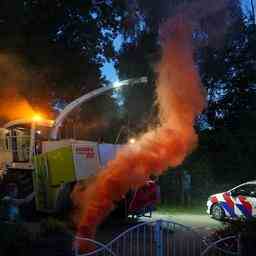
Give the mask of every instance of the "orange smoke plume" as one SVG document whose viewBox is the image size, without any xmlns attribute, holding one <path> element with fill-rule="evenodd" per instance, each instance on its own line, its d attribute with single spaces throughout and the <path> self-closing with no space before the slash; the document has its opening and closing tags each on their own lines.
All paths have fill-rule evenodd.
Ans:
<svg viewBox="0 0 256 256">
<path fill-rule="evenodd" d="M 96 232 L 96 228 L 114 207 L 116 202 L 120 201 L 129 190 L 142 186 L 151 174 L 159 175 L 169 167 L 174 167 L 182 163 L 184 159 L 195 147 L 197 143 L 197 136 L 194 130 L 194 124 L 196 116 L 203 110 L 204 104 L 204 97 L 202 91 L 200 79 L 193 60 L 193 52 L 191 40 L 191 31 L 189 25 L 185 23 L 182 19 L 175 19 L 175 21 L 168 22 L 163 27 L 161 34 L 163 46 L 163 57 L 158 67 L 159 75 L 157 86 L 157 97 L 160 113 L 160 125 L 153 130 L 149 131 L 137 139 L 136 143 L 128 145 L 116 155 L 116 159 L 108 163 L 107 167 L 100 173 L 94 182 L 85 190 L 81 189 L 77 186 L 73 193 L 74 203 L 79 207 L 79 211 L 75 218 L 77 226 L 77 231 L 79 236 L 93 237 Z M 80 244 L 81 248 L 86 244 Z"/>
<path fill-rule="evenodd" d="M 2 100 L 0 104 L 0 118 L 3 118 L 7 120 L 24 119 L 32 119 L 36 114 L 36 113 L 26 99 L 20 96 L 16 93 L 16 89 L 11 89 L 6 92 L 2 93 Z"/>
<path fill-rule="evenodd" d="M 15 56 L 8 54 L 4 54 L 0 53 L 0 78 L 1 76 L 0 85 L 0 89 L 1 89 L 0 93 L 1 97 L 0 106 L 0 119 L 3 121 L 8 121 L 16 119 L 27 118 L 31 118 L 35 114 L 32 108 L 26 99 L 22 96 L 20 92 L 25 87 L 28 82 L 28 77 L 27 73 L 22 64 Z"/>
<path fill-rule="evenodd" d="M 31 88 L 29 86 L 33 77 L 25 68 L 23 62 L 19 59 L 13 55 L 9 54 L 4 54 L 0 53 L 0 78 L 1 76 L 0 85 L 0 93 L 1 97 L 0 106 L 0 121 L 3 122 L 9 121 L 17 119 L 32 119 L 37 114 L 30 104 L 26 98 L 27 96 L 31 95 Z"/>
</svg>

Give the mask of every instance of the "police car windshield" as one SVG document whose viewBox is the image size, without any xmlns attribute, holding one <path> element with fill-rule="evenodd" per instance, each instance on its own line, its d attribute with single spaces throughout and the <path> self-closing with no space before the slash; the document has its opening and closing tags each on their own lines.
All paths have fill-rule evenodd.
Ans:
<svg viewBox="0 0 256 256">
<path fill-rule="evenodd" d="M 245 184 L 233 189 L 232 192 L 232 193 L 236 193 L 238 195 L 252 196 L 255 197 L 256 195 L 256 184 L 250 183 L 249 184 Z"/>
</svg>

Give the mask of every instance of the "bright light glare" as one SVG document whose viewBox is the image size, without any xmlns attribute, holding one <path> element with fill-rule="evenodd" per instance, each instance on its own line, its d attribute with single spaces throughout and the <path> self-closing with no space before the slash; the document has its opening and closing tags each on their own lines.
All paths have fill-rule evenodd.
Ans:
<svg viewBox="0 0 256 256">
<path fill-rule="evenodd" d="M 113 84 L 113 88 L 119 88 L 124 85 L 143 83 L 147 83 L 148 80 L 147 77 L 141 77 L 139 78 L 135 78 L 119 81 L 119 80 L 114 82 Z"/>
<path fill-rule="evenodd" d="M 113 87 L 116 88 L 118 88 L 122 86 L 124 84 L 122 82 L 118 81 L 117 81 L 113 83 Z"/>
<path fill-rule="evenodd" d="M 37 130 L 37 134 L 39 134 L 40 136 L 41 132 L 40 130 L 39 130 Z"/>
<path fill-rule="evenodd" d="M 39 114 L 37 114 L 33 116 L 33 121 L 38 122 L 42 121 L 43 119 L 43 117 Z"/>
<path fill-rule="evenodd" d="M 131 138 L 129 141 L 130 144 L 135 144 L 136 140 L 135 138 Z"/>
</svg>

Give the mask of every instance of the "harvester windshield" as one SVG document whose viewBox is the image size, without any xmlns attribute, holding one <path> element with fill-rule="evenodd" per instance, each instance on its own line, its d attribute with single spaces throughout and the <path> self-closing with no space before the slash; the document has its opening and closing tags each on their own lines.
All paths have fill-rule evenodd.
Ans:
<svg viewBox="0 0 256 256">
<path fill-rule="evenodd" d="M 27 162 L 29 161 L 30 151 L 30 144 L 31 132 L 30 125 L 28 124 L 22 124 L 24 125 L 20 125 L 14 126 L 9 128 L 9 132 L 7 135 L 7 139 L 9 146 L 10 144 L 10 149 L 12 153 L 13 162 Z"/>
<path fill-rule="evenodd" d="M 6 129 L 5 137 L 2 138 L 2 142 L 5 146 L 4 148 L 11 153 L 12 157 L 12 162 L 29 162 L 34 154 L 40 154 L 42 150 L 42 141 L 47 140 L 49 136 L 50 130 L 52 126 L 53 122 L 49 120 L 35 120 L 37 121 L 31 120 L 16 120 L 18 121 L 11 122 L 5 125 L 5 131 Z"/>
</svg>

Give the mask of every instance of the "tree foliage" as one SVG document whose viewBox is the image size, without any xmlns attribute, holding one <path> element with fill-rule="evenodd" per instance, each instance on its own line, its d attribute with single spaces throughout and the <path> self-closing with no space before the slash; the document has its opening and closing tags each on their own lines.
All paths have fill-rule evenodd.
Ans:
<svg viewBox="0 0 256 256">
<path fill-rule="evenodd" d="M 117 34 L 126 32 L 125 21 L 130 15 L 127 9 L 127 4 L 125 0 L 105 1 L 97 1 L 91 0 L 87 1 L 79 0 L 72 1 L 54 0 L 28 0 L 20 1 L 10 4 L 8 0 L 3 0 L 0 4 L 0 32 L 1 36 L 0 47 L 1 53 L 11 54 L 22 61 L 32 79 L 30 85 L 25 88 L 25 96 L 31 100 L 35 97 L 42 96 L 40 88 L 47 84 L 43 94 L 47 100 L 52 100 L 62 98 L 68 101 L 81 94 L 101 86 L 104 81 L 101 74 L 100 69 L 106 59 L 112 58 L 116 55 L 113 46 L 113 40 Z M 44 83 L 40 83 L 43 79 Z"/>
<path fill-rule="evenodd" d="M 227 179 L 245 179 L 252 177 L 255 165 L 254 158 L 254 140 L 256 91 L 256 29 L 255 22 L 247 22 L 243 17 L 239 1 L 228 1 L 228 8 L 213 11 L 210 7 L 215 8 L 215 2 L 199 1 L 199 3 L 207 3 L 207 16 L 192 12 L 189 4 L 198 2 L 191 0 L 186 2 L 177 0 L 167 1 L 129 0 L 90 0 L 86 1 L 78 0 L 71 1 L 57 0 L 23 0 L 10 4 L 8 0 L 2 0 L 0 4 L 0 93 L 7 87 L 18 87 L 18 92 L 29 99 L 35 105 L 43 105 L 44 101 L 51 102 L 63 100 L 67 102 L 81 94 L 96 88 L 106 81 L 102 77 L 100 70 L 105 60 L 114 58 L 120 79 L 147 76 L 149 80 L 148 85 L 132 87 L 122 90 L 121 99 L 117 98 L 118 104 L 122 106 L 120 111 L 113 97 L 108 96 L 99 98 L 78 111 L 79 121 L 86 121 L 87 125 L 83 125 L 81 134 L 98 139 L 100 135 L 108 137 L 112 143 L 121 126 L 125 125 L 129 134 L 142 132 L 155 122 L 157 117 L 154 102 L 154 89 L 157 75 L 155 66 L 161 55 L 158 37 L 158 31 L 161 23 L 177 11 L 186 10 L 184 16 L 198 20 L 194 35 L 196 39 L 203 35 L 204 44 L 197 44 L 196 59 L 203 83 L 208 93 L 208 105 L 201 122 L 204 128 L 200 132 L 200 141 L 199 148 L 184 165 L 208 177 Z M 118 55 L 114 50 L 112 41 L 118 33 L 124 35 L 124 43 Z M 104 132 L 96 132 L 93 125 L 103 128 Z M 112 127 L 112 134 L 105 133 L 106 127 Z M 225 16 L 228 9 L 232 16 Z M 123 121 L 119 119 L 114 121 L 115 116 L 121 117 Z"/>
<path fill-rule="evenodd" d="M 148 87 L 144 89 L 143 102 L 136 103 L 140 105 L 141 112 L 134 111 L 134 105 L 133 100 L 137 97 L 141 88 L 130 89 L 129 92 L 123 93 L 125 109 L 129 112 L 131 120 L 146 120 L 147 110 L 153 106 L 155 78 L 157 74 L 155 66 L 161 54 L 158 36 L 158 32 L 161 25 L 167 18 L 172 18 L 178 13 L 184 16 L 184 19 L 188 19 L 193 24 L 195 46 L 200 49 L 197 51 L 200 52 L 198 62 L 204 82 L 213 80 L 216 85 L 219 78 L 226 76 L 227 70 L 223 65 L 216 66 L 216 63 L 212 62 L 211 57 L 207 52 L 219 52 L 218 56 L 223 56 L 223 52 L 227 52 L 226 48 L 224 49 L 223 44 L 225 41 L 225 30 L 236 21 L 232 28 L 235 28 L 240 21 L 239 28 L 245 26 L 241 18 L 241 9 L 239 1 L 219 1 L 220 7 L 218 8 L 210 4 L 206 5 L 204 1 L 186 1 L 186 4 L 182 1 L 157 1 L 159 2 L 138 0 L 138 4 L 144 16 L 145 27 L 144 31 L 137 40 L 132 40 L 124 45 L 120 53 L 117 66 L 120 77 L 135 76 L 145 75 L 149 77 L 150 82 Z M 227 37 L 230 42 L 236 33 L 236 35 L 241 32 L 236 29 L 232 29 L 236 32 L 230 33 Z M 216 94 L 218 90 L 213 86 L 208 86 L 209 82 L 204 85 Z M 209 96 L 209 112 L 211 107 L 212 101 Z M 207 70 L 208 66 L 212 66 L 212 70 Z M 207 79 L 208 76 L 215 76 L 217 77 Z M 202 13 L 198 14 L 199 8 Z M 142 107 L 146 106 L 146 110 Z"/>
<path fill-rule="evenodd" d="M 136 77 L 146 76 L 148 80 L 147 84 L 137 85 L 134 87 L 130 87 L 122 89 L 121 93 L 124 124 L 127 128 L 128 133 L 132 134 L 144 131 L 155 121 L 156 115 L 156 107 L 154 103 L 155 99 L 154 97 L 155 93 L 155 63 L 156 55 L 155 57 L 157 46 L 156 35 L 151 33 L 143 32 L 138 41 L 134 42 L 134 41 L 125 43 L 119 54 L 118 60 L 116 66 L 120 79 L 124 79 Z"/>
<path fill-rule="evenodd" d="M 200 60 L 201 76 L 204 84 L 208 90 L 208 107 L 206 111 L 210 125 L 213 127 L 219 127 L 228 126 L 230 129 L 239 126 L 238 121 L 241 115 L 251 111 L 255 111 L 255 105 L 256 93 L 255 89 L 256 81 L 255 75 L 256 67 L 255 46 L 256 40 L 256 31 L 254 25 L 247 25 L 244 23 L 236 24 L 236 26 L 226 37 L 226 41 L 224 47 L 219 49 L 210 48 L 208 47 L 201 50 Z"/>
<path fill-rule="evenodd" d="M 207 107 L 199 124 L 199 145 L 197 149 L 180 168 L 192 171 L 192 179 L 197 179 L 196 187 L 203 181 L 215 183 L 237 184 L 256 177 L 254 175 L 256 163 L 254 159 L 255 150 L 254 133 L 256 121 L 255 117 L 256 87 L 256 58 L 256 30 L 255 23 L 245 19 L 238 1 L 230 1 L 230 9 L 233 15 L 226 20 L 229 26 L 222 30 L 223 25 L 219 15 L 212 16 L 210 20 L 205 20 L 205 26 L 209 27 L 203 32 L 208 32 L 205 44 L 196 44 L 197 50 L 195 56 L 202 80 L 207 92 Z M 144 12 L 146 25 L 145 33 L 141 35 L 141 39 L 124 45 L 120 55 L 118 67 L 120 77 L 146 75 L 155 73 L 154 65 L 149 65 L 156 62 L 160 55 L 159 46 L 157 42 L 159 25 L 167 16 L 165 12 L 168 8 L 161 12 L 161 2 L 143 1 L 138 1 Z M 129 114 L 129 118 L 142 122 L 145 118 L 148 108 L 143 109 L 143 104 L 153 106 L 153 97 L 145 91 L 138 87 L 123 94 L 124 98 L 124 105 Z M 136 104 L 131 100 L 137 96 L 141 90 L 140 102 L 138 96 Z M 153 92 L 155 80 L 153 78 L 151 87 L 146 87 Z M 174 10 L 179 3 L 173 5 Z M 135 125 L 130 128 L 136 130 Z M 156 15 L 152 15 L 155 10 Z M 207 188 L 202 186 L 203 190 Z"/>
</svg>

